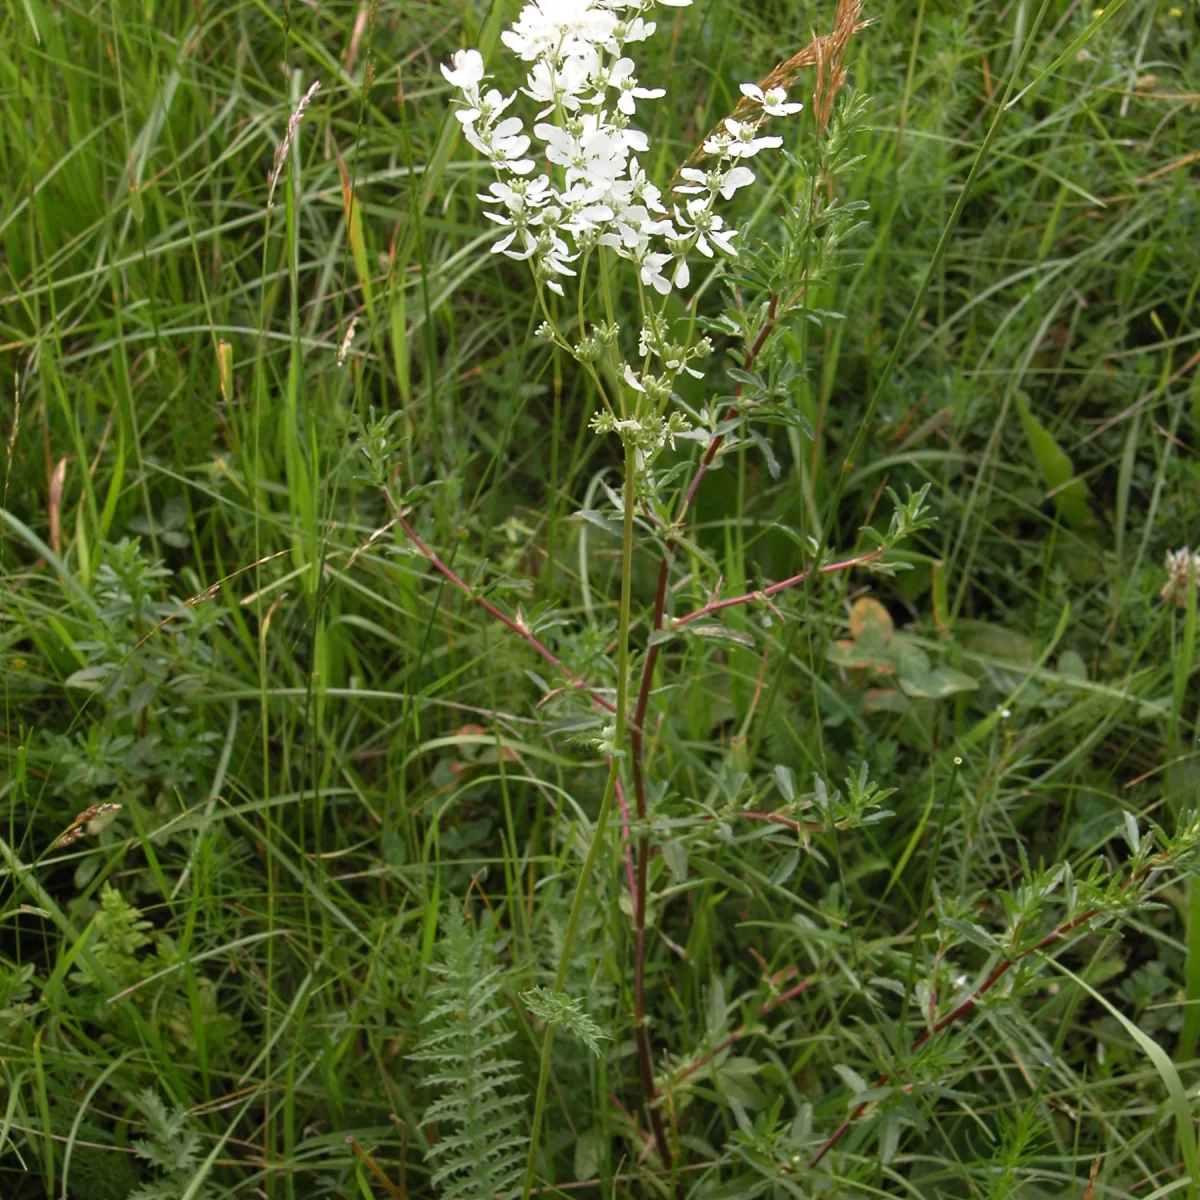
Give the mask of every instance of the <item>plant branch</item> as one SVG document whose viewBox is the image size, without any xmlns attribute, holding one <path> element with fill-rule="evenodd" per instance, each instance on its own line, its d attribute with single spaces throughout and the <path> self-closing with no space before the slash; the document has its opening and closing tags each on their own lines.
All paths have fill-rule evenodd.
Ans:
<svg viewBox="0 0 1200 1200">
<path fill-rule="evenodd" d="M 761 821 L 781 825 L 797 833 L 815 833 L 826 832 L 831 828 L 828 824 L 820 822 L 800 822 L 781 813 L 764 811 L 741 810 L 731 814 L 734 818 Z M 716 818 L 705 816 L 705 820 L 712 820 Z"/>
<path fill-rule="evenodd" d="M 643 766 L 644 744 L 644 723 L 652 680 L 659 649 L 657 644 L 647 648 L 633 719 L 631 735 L 631 764 L 637 812 L 642 831 L 638 840 L 636 867 L 636 883 L 633 895 L 634 921 L 634 1026 L 640 1082 L 647 1113 L 659 1156 L 665 1168 L 670 1169 L 672 1160 L 661 1112 L 658 1107 L 648 1023 L 645 1010 L 646 904 L 648 881 L 649 836 L 646 831 L 647 797 Z M 669 561 L 665 554 L 661 561 L 656 589 L 653 630 L 662 628 Z"/>
<path fill-rule="evenodd" d="M 1039 953 L 1100 914 L 1102 909 L 1097 905 L 1062 923 L 1031 946 L 1019 953 L 1005 956 L 996 964 L 983 981 L 964 1001 L 925 1028 L 914 1041 L 909 1054 L 914 1055 L 940 1032 L 973 1013 L 985 995 L 1015 966 L 1032 955 Z M 815 1168 L 837 1144 L 872 1102 L 865 1101 L 855 1107 L 846 1118 L 825 1141 L 809 1162 L 809 1168 Z M 1142 881 L 1168 857 L 1166 852 L 1146 862 L 1125 881 L 1120 890 L 1122 894 Z M 893 1074 L 885 1072 L 877 1079 L 875 1087 L 880 1088 L 888 1083 Z"/>
<path fill-rule="evenodd" d="M 673 621 L 673 627 L 678 628 L 720 611 L 754 601 L 768 599 L 807 580 L 814 572 L 807 570 L 767 587 L 723 600 L 715 600 Z M 819 576 L 847 570 L 867 564 L 881 557 L 886 548 L 880 547 L 865 554 L 827 564 L 816 569 L 815 574 Z"/>
<path fill-rule="evenodd" d="M 408 538 L 434 569 L 444 576 L 453 586 L 530 645 L 537 653 L 565 676 L 571 687 L 585 692 L 592 700 L 610 713 L 618 714 L 618 705 L 610 701 L 569 670 L 524 624 L 511 617 L 476 592 L 424 542 L 409 523 L 400 507 L 385 486 L 383 493 L 398 523 Z"/>
<path fill-rule="evenodd" d="M 673 1084 L 677 1085 L 752 1031 L 749 1023 L 743 1023 L 712 1050 L 684 1068 L 674 1079 Z M 777 1007 L 803 994 L 817 982 L 816 978 L 809 978 L 761 1005 L 756 1014 L 761 1019 Z"/>
<path fill-rule="evenodd" d="M 636 888 L 631 849 L 631 841 L 629 811 L 619 776 L 615 784 L 616 796 L 621 815 L 622 827 L 623 857 L 627 880 L 631 898 L 636 894 Z"/>
</svg>

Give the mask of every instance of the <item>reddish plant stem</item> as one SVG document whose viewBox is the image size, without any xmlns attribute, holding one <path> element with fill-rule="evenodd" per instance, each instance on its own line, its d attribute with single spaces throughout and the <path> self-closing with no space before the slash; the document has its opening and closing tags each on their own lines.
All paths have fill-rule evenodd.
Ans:
<svg viewBox="0 0 1200 1200">
<path fill-rule="evenodd" d="M 743 810 L 730 814 L 736 818 L 761 821 L 782 825 L 798 833 L 815 833 L 827 831 L 830 827 L 823 823 L 809 823 L 801 822 L 780 813 L 763 811 Z M 716 819 L 711 817 L 705 817 L 706 821 Z"/>
<path fill-rule="evenodd" d="M 385 488 L 383 493 L 396 516 L 397 522 L 411 542 L 433 567 L 457 589 L 516 634 L 529 645 L 544 659 L 565 675 L 571 686 L 588 694 L 593 701 L 611 713 L 616 713 L 616 706 L 567 669 L 557 657 L 524 626 L 484 598 L 476 594 L 463 579 L 438 557 L 436 553 L 423 542 Z"/>
<path fill-rule="evenodd" d="M 762 589 L 722 600 L 714 600 L 674 621 L 673 627 L 678 628 L 723 610 L 758 600 L 765 600 L 805 581 L 814 573 L 807 570 Z M 820 566 L 815 573 L 819 576 L 847 570 L 869 563 L 879 558 L 884 552 L 882 547 L 865 554 Z"/>
<path fill-rule="evenodd" d="M 675 1077 L 675 1084 L 680 1083 L 749 1033 L 751 1028 L 747 1023 L 743 1023 L 711 1051 L 688 1066 Z M 760 1019 L 782 1004 L 801 995 L 816 983 L 816 978 L 809 978 L 761 1005 L 756 1014 Z"/>
<path fill-rule="evenodd" d="M 1098 915 L 1102 909 L 1093 907 L 1052 930 L 1032 946 L 1019 954 L 1002 959 L 968 998 L 942 1017 L 926 1027 L 913 1043 L 910 1054 L 914 1054 L 944 1029 L 972 1013 L 982 999 L 1009 970 L 1029 956 L 1066 937 L 1077 928 Z M 809 1168 L 815 1168 L 836 1145 L 868 1107 L 870 1102 L 863 1102 L 854 1108 L 849 1115 L 834 1131 L 809 1162 Z M 1125 892 L 1145 878 L 1165 857 L 1165 852 L 1147 862 L 1127 879 L 1120 891 Z M 883 1073 L 874 1085 L 878 1088 L 885 1085 L 890 1079 L 890 1073 Z"/>
<path fill-rule="evenodd" d="M 672 1158 L 661 1113 L 657 1103 L 653 1058 L 645 1009 L 646 901 L 648 882 L 649 839 L 646 831 L 647 797 L 643 766 L 645 717 L 659 650 L 658 644 L 650 644 L 646 651 L 634 713 L 631 722 L 631 765 L 638 819 L 642 827 L 637 849 L 636 884 L 633 897 L 634 917 L 634 997 L 635 1037 L 642 1092 L 658 1153 L 665 1168 L 670 1170 Z M 719 435 L 710 442 L 684 496 L 675 523 L 682 522 L 704 476 L 724 441 L 724 435 Z M 663 627 L 670 558 L 675 548 L 675 542 L 670 540 L 660 562 L 656 590 L 652 632 L 659 632 Z M 749 369 L 758 356 L 776 323 L 777 297 L 772 294 L 766 321 L 745 356 L 742 369 Z M 743 389 L 739 382 L 728 410 L 728 416 L 735 414 Z"/>
<path fill-rule="evenodd" d="M 661 1112 L 658 1105 L 648 1024 L 645 1011 L 644 985 L 646 940 L 645 916 L 648 874 L 649 841 L 646 829 L 647 805 L 646 783 L 642 767 L 644 747 L 644 723 L 652 680 L 659 650 L 658 645 L 650 645 L 647 650 L 631 726 L 631 763 L 637 813 L 641 828 L 637 846 L 636 878 L 633 896 L 635 943 L 634 948 L 634 1023 L 640 1081 L 649 1121 L 659 1155 L 666 1169 L 670 1169 L 672 1159 Z M 669 561 L 665 555 L 661 561 L 656 589 L 653 630 L 662 628 Z"/>
</svg>

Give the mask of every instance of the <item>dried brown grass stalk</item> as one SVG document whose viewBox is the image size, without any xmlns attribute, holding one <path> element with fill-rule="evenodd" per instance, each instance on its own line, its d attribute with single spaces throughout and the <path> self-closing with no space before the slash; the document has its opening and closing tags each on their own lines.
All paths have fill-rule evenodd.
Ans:
<svg viewBox="0 0 1200 1200">
<path fill-rule="evenodd" d="M 54 848 L 61 848 L 72 844 L 87 835 L 96 833 L 100 831 L 102 819 L 118 812 L 122 807 L 121 803 L 106 802 L 91 806 L 80 813 L 53 843 Z"/>
<path fill-rule="evenodd" d="M 814 35 L 809 44 L 792 56 L 781 62 L 757 84 L 764 91 L 776 87 L 790 88 L 805 68 L 816 67 L 816 73 L 811 100 L 811 108 L 815 118 L 818 135 L 823 134 L 832 113 L 833 104 L 847 77 L 844 62 L 848 45 L 855 34 L 866 28 L 870 21 L 861 17 L 865 0 L 838 0 L 833 27 L 827 35 Z M 743 96 L 729 115 L 738 121 L 762 124 L 768 120 L 757 101 Z M 717 134 L 724 123 L 723 119 L 704 137 L 683 165 L 690 165 L 704 157 L 703 143 Z"/>
</svg>

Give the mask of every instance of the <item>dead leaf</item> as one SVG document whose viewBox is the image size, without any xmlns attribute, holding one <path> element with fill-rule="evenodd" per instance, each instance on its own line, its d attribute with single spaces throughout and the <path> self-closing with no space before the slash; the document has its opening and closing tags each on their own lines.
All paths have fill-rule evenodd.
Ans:
<svg viewBox="0 0 1200 1200">
<path fill-rule="evenodd" d="M 855 641 L 859 641 L 868 630 L 880 635 L 885 644 L 890 642 L 894 629 L 894 623 L 886 607 L 880 602 L 867 595 L 855 601 L 851 608 L 850 617 L 850 632 Z"/>
<path fill-rule="evenodd" d="M 68 458 L 61 458 L 53 469 L 49 483 L 48 506 L 50 545 L 55 554 L 61 557 L 61 508 L 66 469 Z"/>
</svg>

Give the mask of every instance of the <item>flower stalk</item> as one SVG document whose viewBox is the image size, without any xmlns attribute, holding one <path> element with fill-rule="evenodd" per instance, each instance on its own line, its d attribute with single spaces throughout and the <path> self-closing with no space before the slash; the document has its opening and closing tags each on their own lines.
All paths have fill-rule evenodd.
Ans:
<svg viewBox="0 0 1200 1200">
<path fill-rule="evenodd" d="M 621 586 L 617 648 L 616 712 L 612 740 L 614 751 L 611 756 L 604 791 L 587 852 L 577 881 L 561 949 L 553 987 L 555 993 L 563 993 L 578 925 L 587 896 L 590 879 L 604 839 L 616 791 L 621 747 L 625 740 L 628 697 L 629 646 L 634 538 L 633 523 L 637 459 L 631 440 L 625 446 L 623 502 L 624 508 L 621 565 Z M 551 1055 L 555 1026 L 547 1023 L 543 1039 L 528 1156 L 521 1200 L 528 1200 L 532 1189 L 551 1066 Z"/>
</svg>

